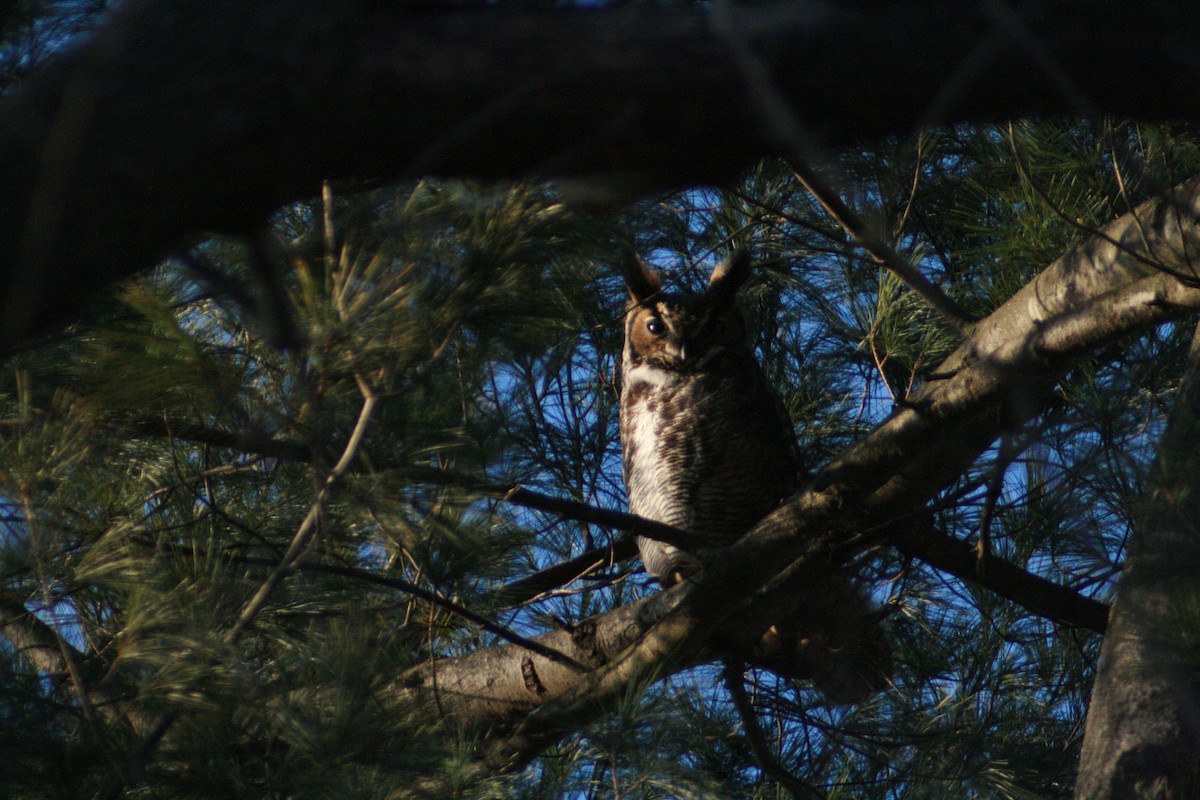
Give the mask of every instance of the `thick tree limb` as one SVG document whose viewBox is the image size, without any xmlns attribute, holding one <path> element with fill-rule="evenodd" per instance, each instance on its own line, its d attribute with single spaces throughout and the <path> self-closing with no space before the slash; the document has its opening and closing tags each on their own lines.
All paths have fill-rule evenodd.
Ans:
<svg viewBox="0 0 1200 800">
<path fill-rule="evenodd" d="M 989 317 L 979 322 L 970 338 L 938 368 L 941 379 L 927 383 L 873 433 L 822 471 L 813 483 L 710 563 L 694 580 L 584 623 L 581 633 L 554 632 L 544 641 L 580 647 L 579 661 L 598 665 L 590 675 L 571 674 L 510 647 L 493 649 L 415 669 L 401 679 L 399 690 L 407 702 L 493 732 L 482 770 L 508 769 L 526 761 L 569 729 L 595 716 L 624 692 L 702 660 L 715 636 L 725 647 L 750 649 L 766 624 L 802 599 L 806 576 L 822 566 L 821 550 L 835 546 L 845 551 L 864 544 L 854 532 L 879 527 L 913 509 L 957 477 L 1005 429 L 1019 425 L 1039 411 L 1053 387 L 1076 358 L 1118 337 L 1200 310 L 1200 291 L 1173 276 L 1193 274 L 1194 255 L 1200 252 L 1200 193 L 1190 186 L 1167 199 L 1149 202 L 1116 220 L 1048 268 Z M 540 675 L 533 691 L 523 675 Z"/>
<path fill-rule="evenodd" d="M 204 231 L 253 231 L 280 204 L 316 194 L 324 178 L 391 179 L 432 174 L 498 178 L 531 176 L 600 177 L 613 197 L 703 182 L 720 183 L 776 149 L 748 98 L 740 71 L 703 11 L 636 7 L 610 11 L 536 13 L 511 9 L 460 10 L 370 2 L 136 1 L 83 49 L 44 68 L 0 104 L 0 183 L 0 351 L 74 313 L 100 286 L 145 268 Z M 1020 20 L 995 15 L 995 4 L 907 0 L 898 4 L 794 2 L 731 8 L 732 22 L 770 72 L 773 87 L 823 143 L 834 146 L 940 123 L 996 120 L 1033 114 L 1091 112 L 1145 118 L 1200 119 L 1197 64 L 1190 44 L 1200 37 L 1200 11 L 1187 0 L 1149 4 L 1094 2 L 1084 14 L 1069 0 L 1038 3 Z"/>
</svg>

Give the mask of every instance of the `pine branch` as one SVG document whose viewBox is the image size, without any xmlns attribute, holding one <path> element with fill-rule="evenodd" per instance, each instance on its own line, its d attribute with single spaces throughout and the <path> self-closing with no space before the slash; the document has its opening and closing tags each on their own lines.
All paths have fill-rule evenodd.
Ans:
<svg viewBox="0 0 1200 800">
<path fill-rule="evenodd" d="M 379 402 L 379 396 L 360 378 L 358 383 L 363 395 L 363 402 L 356 424 L 338 461 L 329 471 L 307 515 L 300 525 L 275 569 L 270 573 L 244 607 L 237 621 L 226 638 L 231 644 L 236 643 L 255 620 L 264 607 L 272 592 L 303 556 L 318 528 L 319 522 L 330 493 L 346 474 L 357 455 L 368 425 Z"/>
<path fill-rule="evenodd" d="M 497 601 L 506 605 L 515 606 L 535 599 L 541 595 L 569 584 L 598 570 L 610 567 L 636 555 L 637 551 L 635 540 L 632 536 L 625 536 L 617 539 L 607 546 L 593 548 L 572 558 L 506 584 L 495 592 Z M 563 517 L 583 522 L 596 522 L 570 516 L 564 513 Z"/>
<path fill-rule="evenodd" d="M 981 572 L 979 559 L 970 545 L 937 533 L 930 525 L 917 525 L 917 516 L 888 524 L 886 532 L 871 537 L 870 542 L 894 546 L 902 552 L 969 583 L 981 586 L 1046 618 L 1099 633 L 1104 633 L 1108 612 L 1108 606 L 996 557 L 988 557 Z M 595 508 L 579 502 L 549 497 L 521 488 L 505 498 L 517 504 L 551 511 L 565 518 L 602 525 L 625 531 L 642 533 L 649 521 L 631 514 Z M 563 578 L 573 577 L 572 570 L 577 561 L 573 559 L 529 577 L 542 583 L 545 571 Z M 578 557 L 579 562 L 590 562 L 603 552 L 591 551 Z M 860 548 L 868 543 L 864 540 L 855 545 Z M 629 547 L 628 557 L 634 555 L 633 547 Z M 509 587 L 516 587 L 522 582 L 515 582 Z"/>
<path fill-rule="evenodd" d="M 973 320 L 962 308 L 870 229 L 811 165 L 826 154 L 817 137 L 801 122 L 789 99 L 773 77 L 768 64 L 753 48 L 751 39 L 735 20 L 735 8 L 729 0 L 718 0 L 714 7 L 714 28 L 725 41 L 763 120 L 765 130 L 790 159 L 797 178 L 838 224 L 882 266 L 889 270 L 907 285 L 959 333 L 965 332 Z"/>
<path fill-rule="evenodd" d="M 306 572 L 336 575 L 397 590 L 427 602 L 478 626 L 488 632 L 509 643 L 580 672 L 585 671 L 586 667 L 561 651 L 546 646 L 534 639 L 520 635 L 505 626 L 476 613 L 436 592 L 424 588 L 409 581 L 381 575 L 362 569 L 300 560 L 292 565 L 289 572 Z M 277 560 L 245 556 L 235 560 L 240 563 L 278 567 L 283 563 Z"/>
<path fill-rule="evenodd" d="M 401 699 L 471 723 L 474 730 L 500 719 L 521 719 L 515 727 L 498 730 L 476 767 L 478 775 L 513 770 L 572 729 L 597 716 L 641 683 L 662 678 L 712 655 L 706 648 L 714 636 L 749 653 L 762 632 L 739 614 L 749 600 L 784 573 L 780 601 L 801 591 L 807 577 L 825 564 L 821 553 L 849 542 L 856 534 L 907 515 L 961 475 L 1002 432 L 1036 414 L 1077 357 L 1120 336 L 1200 311 L 1200 293 L 1141 263 L 1110 243 L 1110 238 L 1174 267 L 1200 244 L 1200 194 L 1183 189 L 1171 198 L 1149 202 L 1105 227 L 1105 236 L 1089 240 L 1050 266 L 972 330 L 972 336 L 936 370 L 948 377 L 919 388 L 911 401 L 818 474 L 810 486 L 767 517 L 691 580 L 589 621 L 587 643 L 596 653 L 588 662 L 603 665 L 582 677 L 535 659 L 530 666 L 541 676 L 535 698 L 525 688 L 521 669 L 504 648 L 483 651 L 402 675 Z M 556 632 L 541 640 L 551 646 L 578 647 L 574 634 Z M 975 561 L 970 546 L 964 544 L 972 573 Z M 433 672 L 437 687 L 454 689 L 432 694 Z M 1117 298 L 1115 313 L 1104 313 L 1112 299 Z"/>
<path fill-rule="evenodd" d="M 168 426 L 162 418 L 149 418 L 132 422 L 134 429 L 147 435 L 172 437 L 195 443 L 234 450 L 267 458 L 276 458 L 288 461 L 310 462 L 314 453 L 310 444 L 291 439 L 284 439 L 272 436 L 266 432 L 253 430 L 227 431 L 184 420 L 171 420 Z"/>
<path fill-rule="evenodd" d="M 828 213 L 856 243 L 869 253 L 875 261 L 901 280 L 949 325 L 961 334 L 966 332 L 975 321 L 965 310 L 866 225 L 859 215 L 852 210 L 808 162 L 797 155 L 793 157 L 790 163 L 798 179 Z"/>
<path fill-rule="evenodd" d="M 758 720 L 753 704 L 746 692 L 743 683 L 744 676 L 742 668 L 727 664 L 722 673 L 723 681 L 742 722 L 746 737 L 757 762 L 765 774 L 774 780 L 794 797 L 803 800 L 824 800 L 826 795 L 794 775 L 781 764 L 771 751 Z"/>
<path fill-rule="evenodd" d="M 1105 634 L 1110 609 L 1107 604 L 1084 596 L 1070 588 L 1024 570 L 1011 563 L 993 555 L 980 556 L 977 548 L 968 543 L 937 532 L 930 526 L 894 526 L 887 540 L 902 553 L 925 562 L 970 584 L 982 587 L 1046 619 L 1101 634 Z"/>
<path fill-rule="evenodd" d="M 969 545 L 941 534 L 927 526 L 897 527 L 881 541 L 968 583 L 986 588 L 1038 615 L 1071 626 L 1102 633 L 1107 625 L 1108 606 L 991 555 L 982 563 Z M 515 505 L 553 513 L 565 519 L 598 525 L 663 541 L 693 545 L 686 533 L 667 525 L 622 512 L 534 492 L 524 488 L 481 487 Z M 607 547 L 597 548 L 507 584 L 496 592 L 500 602 L 516 605 L 568 583 L 598 565 L 620 562 L 637 555 L 633 538 L 624 538 Z M 246 439 L 193 426 L 184 436 L 224 447 L 240 442 L 238 449 L 265 454 L 286 452 L 302 462 L 311 458 L 311 449 L 272 440 Z M 1057 347 L 1066 347 L 1066 322 L 1045 330 L 1043 335 Z M 1145 289 L 1139 289 L 1130 303 L 1142 304 Z"/>
<path fill-rule="evenodd" d="M 271 594 L 283 579 L 294 570 L 317 531 L 320 519 L 330 494 L 347 472 L 358 453 L 370 421 L 379 403 L 379 397 L 363 379 L 356 378 L 363 400 L 358 418 L 340 458 L 325 476 L 308 513 L 297 529 L 279 562 L 246 603 L 225 639 L 230 646 L 239 641 L 264 608 Z M 126 789 L 139 783 L 147 762 L 178 717 L 178 712 L 173 710 L 164 713 L 141 741 L 128 755 L 124 769 L 103 796 L 111 800 L 120 797 Z"/>
<path fill-rule="evenodd" d="M 696 545 L 696 538 L 687 532 L 666 524 L 627 513 L 594 507 L 584 503 L 558 498 L 528 490 L 523 487 L 517 486 L 505 492 L 503 497 L 505 501 L 528 508 L 550 512 L 577 521 L 600 525 L 632 533 L 669 544 L 694 549 Z"/>
</svg>

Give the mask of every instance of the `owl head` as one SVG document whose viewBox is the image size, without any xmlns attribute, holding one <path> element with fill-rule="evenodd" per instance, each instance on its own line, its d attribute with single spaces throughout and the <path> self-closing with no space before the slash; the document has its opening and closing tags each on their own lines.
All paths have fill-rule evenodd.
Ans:
<svg viewBox="0 0 1200 800">
<path fill-rule="evenodd" d="M 647 366 L 675 373 L 701 372 L 714 356 L 743 349 L 746 345 L 746 327 L 736 302 L 737 292 L 750 274 L 751 263 L 747 253 L 739 250 L 713 269 L 706 291 L 698 295 L 687 295 L 663 290 L 658 275 L 640 259 L 632 258 L 626 266 L 625 277 L 629 295 L 626 318 L 625 359 L 628 367 Z"/>
</svg>

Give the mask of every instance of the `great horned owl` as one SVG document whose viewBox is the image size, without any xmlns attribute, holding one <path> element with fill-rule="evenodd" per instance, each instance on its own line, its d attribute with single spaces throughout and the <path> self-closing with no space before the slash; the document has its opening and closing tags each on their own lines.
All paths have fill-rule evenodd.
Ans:
<svg viewBox="0 0 1200 800">
<path fill-rule="evenodd" d="M 753 354 L 735 296 L 752 269 L 749 258 L 740 252 L 716 267 L 703 294 L 689 295 L 663 291 L 657 275 L 638 259 L 625 272 L 630 301 L 625 321 L 620 420 L 624 473 L 631 513 L 674 526 L 695 536 L 697 546 L 694 552 L 639 536 L 638 545 L 647 573 L 666 587 L 677 583 L 702 568 L 699 551 L 735 541 L 798 489 L 803 471 L 793 425 Z M 853 703 L 884 685 L 890 661 L 889 649 L 864 598 L 839 574 L 823 576 L 806 593 L 806 605 L 793 620 L 772 629 L 781 673 L 812 678 L 832 701 Z"/>
</svg>

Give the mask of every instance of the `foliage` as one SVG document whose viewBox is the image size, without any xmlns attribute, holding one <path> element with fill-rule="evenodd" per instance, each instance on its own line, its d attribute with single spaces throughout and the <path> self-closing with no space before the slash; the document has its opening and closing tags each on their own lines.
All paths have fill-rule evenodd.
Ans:
<svg viewBox="0 0 1200 800">
<path fill-rule="evenodd" d="M 6 614 L 24 606 L 57 637 L 58 658 L 8 636 L 0 672 L 0 781 L 10 797 L 103 796 L 133 764 L 137 797 L 403 797 L 434 773 L 462 796 L 776 797 L 781 793 L 747 743 L 747 724 L 760 727 L 779 765 L 831 797 L 1063 797 L 1069 792 L 1097 641 L 881 547 L 860 559 L 858 573 L 888 607 L 899 656 L 894 689 L 855 709 L 827 708 L 812 689 L 753 672 L 745 677 L 758 722 L 741 717 L 719 672 L 702 667 L 646 690 L 541 758 L 517 779 L 486 786 L 455 784 L 471 747 L 395 704 L 388 686 L 406 667 L 495 644 L 496 635 L 450 611 L 450 602 L 524 635 L 579 620 L 654 590 L 633 564 L 618 564 L 512 608 L 500 594 L 509 582 L 611 539 L 608 531 L 504 504 L 498 495 L 515 483 L 605 508 L 622 508 L 614 400 L 623 298 L 617 267 L 629 242 L 680 283 L 695 284 L 729 247 L 750 248 L 760 265 L 744 298 L 759 353 L 794 418 L 808 462 L 815 469 L 878 423 L 955 344 L 952 332 L 842 234 L 781 163 L 768 162 L 727 190 L 694 190 L 636 205 L 617 217 L 571 210 L 547 187 L 421 183 L 382 192 L 340 189 L 278 213 L 267 245 L 214 239 L 102 299 L 75 329 L 13 357 L 0 374 L 0 495 L 6 512 L 0 559 Z M 1000 129 L 949 129 L 841 156 L 829 166 L 847 196 L 966 309 L 985 314 L 1093 227 L 1195 167 L 1195 144 L 1171 130 L 1045 122 Z M 1023 568 L 1101 599 L 1108 598 L 1187 336 L 1169 326 L 1095 357 L 1066 380 L 1049 410 L 962 476 L 934 505 L 937 527 L 972 542 L 990 503 L 993 551 Z M 298 568 L 287 572 L 248 626 L 237 622 L 316 505 L 320 524 Z M 317 500 L 370 394 L 381 400 L 347 475 Z M 137 760 L 153 723 L 166 723 L 168 735 Z M 86 691 L 61 673 L 75 668 Z"/>
<path fill-rule="evenodd" d="M 73 42 L 97 23 L 109 5 L 108 0 L 4 0 L 0 5 L 0 90 L 7 89 L 16 81 L 25 76 L 32 67 Z"/>
</svg>

